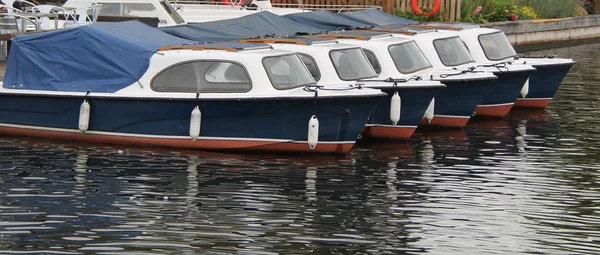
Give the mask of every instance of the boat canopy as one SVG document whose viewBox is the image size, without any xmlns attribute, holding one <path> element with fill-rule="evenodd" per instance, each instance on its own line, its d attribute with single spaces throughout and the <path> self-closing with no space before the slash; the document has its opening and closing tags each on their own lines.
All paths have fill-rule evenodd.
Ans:
<svg viewBox="0 0 600 255">
<path fill-rule="evenodd" d="M 307 25 L 308 25 L 324 30 L 332 31 L 345 29 L 346 30 L 373 28 L 373 24 L 367 24 L 352 20 L 340 15 L 333 14 L 327 11 L 323 10 L 318 11 L 290 14 L 283 16 L 285 17 L 301 23 Z"/>
<path fill-rule="evenodd" d="M 102 92 L 111 93 L 130 85 L 139 80 L 147 70 L 152 55 L 162 46 L 195 44 L 195 42 L 173 36 L 139 22 L 135 21 L 112 23 L 100 23 L 68 29 L 20 36 L 13 39 L 7 64 L 3 87 L 10 89 L 53 90 L 51 91 Z"/>
<path fill-rule="evenodd" d="M 417 21 L 401 18 L 376 9 L 365 9 L 365 10 L 350 12 L 344 12 L 337 14 L 344 17 L 361 23 L 368 24 L 375 26 L 396 25 L 408 25 L 419 24 L 419 22 Z"/>
<path fill-rule="evenodd" d="M 208 38 L 228 38 L 234 40 L 259 37 L 272 36 L 278 36 L 287 37 L 302 34 L 314 34 L 322 32 L 322 29 L 315 28 L 272 13 L 267 11 L 264 11 L 244 16 L 238 18 L 208 22 L 194 23 L 172 27 L 168 27 L 160 28 L 161 30 L 170 34 L 191 40 L 204 41 Z"/>
</svg>

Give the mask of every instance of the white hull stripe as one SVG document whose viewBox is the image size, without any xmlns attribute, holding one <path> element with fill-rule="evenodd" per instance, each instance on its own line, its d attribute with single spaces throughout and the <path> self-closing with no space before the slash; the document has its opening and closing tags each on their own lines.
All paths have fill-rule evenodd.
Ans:
<svg viewBox="0 0 600 255">
<path fill-rule="evenodd" d="M 512 103 L 495 104 L 489 104 L 481 105 L 481 104 L 476 107 L 491 107 L 506 106 L 514 105 L 514 102 L 510 102 Z"/>
<path fill-rule="evenodd" d="M 364 126 L 369 127 L 381 127 L 398 128 L 417 128 L 417 126 L 398 125 L 392 125 L 374 124 L 367 124 Z"/>
<path fill-rule="evenodd" d="M 552 98 L 518 98 L 518 100 L 552 100 Z"/>
<path fill-rule="evenodd" d="M 434 117 L 434 118 L 437 117 L 452 118 L 468 119 L 472 116 L 464 116 L 448 115 L 439 115 L 435 114 Z"/>
<path fill-rule="evenodd" d="M 108 136 L 133 137 L 146 138 L 165 139 L 169 139 L 188 140 L 192 139 L 188 136 L 167 136 L 155 135 L 135 134 L 127 133 L 107 132 L 87 130 L 84 134 L 92 134 Z M 303 141 L 284 139 L 253 138 L 237 137 L 213 137 L 201 136 L 196 140 L 212 140 L 235 141 L 256 141 L 267 142 L 290 143 L 302 143 L 300 144 L 308 143 L 308 141 Z M 79 130 L 73 129 L 68 129 L 44 127 L 34 126 L 20 125 L 0 123 L 0 127 L 5 127 L 25 129 L 49 131 L 58 132 L 78 134 L 81 133 Z M 319 141 L 319 144 L 354 144 L 356 141 Z"/>
</svg>

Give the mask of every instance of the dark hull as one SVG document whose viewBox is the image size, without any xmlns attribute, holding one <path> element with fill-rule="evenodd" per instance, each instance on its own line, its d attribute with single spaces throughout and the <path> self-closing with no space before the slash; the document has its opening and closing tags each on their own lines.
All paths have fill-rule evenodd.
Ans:
<svg viewBox="0 0 600 255">
<path fill-rule="evenodd" d="M 545 65 L 534 66 L 537 70 L 536 72 L 530 75 L 529 86 L 529 92 L 524 99 L 520 94 L 515 103 L 515 107 L 524 108 L 534 108 L 543 109 L 547 107 L 558 90 L 560 85 L 570 70 L 574 63 L 567 63 L 569 64 Z"/>
<path fill-rule="evenodd" d="M 79 110 L 84 97 L 62 96 L 64 97 L 8 94 L 0 94 L 0 133 L 108 143 L 145 145 L 195 149 L 269 151 L 285 152 L 300 151 L 304 152 L 347 153 L 352 147 L 381 96 L 359 97 L 339 97 L 333 98 L 319 97 L 316 101 L 312 98 L 249 99 L 191 100 L 151 98 L 142 99 L 122 98 L 88 98 L 91 107 L 89 130 L 83 134 L 78 130 Z M 314 150 L 307 146 L 308 122 L 315 111 L 320 123 L 319 143 Z M 197 104 L 202 112 L 200 138 L 193 142 L 189 134 L 191 112 Z"/>
<path fill-rule="evenodd" d="M 421 124 L 427 126 L 436 126 L 458 128 L 464 127 L 474 112 L 481 99 L 485 89 L 495 82 L 495 79 L 482 79 L 478 80 L 445 81 L 441 81 L 446 85 L 446 88 L 438 92 L 435 97 L 435 106 L 434 117 L 430 123 L 422 119 Z"/>
<path fill-rule="evenodd" d="M 431 101 L 440 90 L 444 90 L 443 86 L 404 87 L 398 85 L 397 90 L 401 100 L 400 120 L 396 125 L 392 125 L 390 118 L 390 110 L 391 98 L 394 93 L 395 89 L 380 89 L 389 95 L 381 100 L 369 121 L 363 133 L 363 136 L 372 138 L 385 139 L 405 140 L 410 138 L 418 126 L 426 111 Z"/>
<path fill-rule="evenodd" d="M 497 81 L 484 91 L 482 98 L 475 112 L 477 116 L 494 117 L 502 117 L 506 116 L 514 104 L 522 88 L 529 77 L 535 71 L 523 71 L 519 72 L 503 72 L 493 73 L 498 77 Z"/>
</svg>

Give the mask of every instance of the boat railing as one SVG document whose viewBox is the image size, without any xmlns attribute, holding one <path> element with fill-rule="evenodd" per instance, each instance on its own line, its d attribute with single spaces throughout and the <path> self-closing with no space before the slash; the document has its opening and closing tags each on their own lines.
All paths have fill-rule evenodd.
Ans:
<svg viewBox="0 0 600 255">
<path fill-rule="evenodd" d="M 323 4 L 307 4 L 297 3 L 293 4 L 283 3 L 272 3 L 272 7 L 285 8 L 298 8 L 312 10 L 321 10 L 336 11 L 334 10 L 341 11 L 352 11 L 368 9 L 375 9 L 382 10 L 382 7 L 377 5 L 345 5 Z"/>
<path fill-rule="evenodd" d="M 263 9 L 267 10 L 270 8 L 294 8 L 308 10 L 322 10 L 338 12 L 347 11 L 354 11 L 368 9 L 373 9 L 382 10 L 383 8 L 378 5 L 369 5 L 347 4 L 349 5 L 341 4 L 306 4 L 299 1 L 298 3 L 275 3 L 271 2 L 271 7 L 262 7 L 258 6 L 257 9 Z M 249 7 L 243 4 L 249 1 L 239 0 L 220 1 L 194 0 L 170 0 L 169 2 L 175 6 L 180 5 L 194 5 L 213 6 L 220 7 L 218 6 L 229 7 Z"/>
</svg>

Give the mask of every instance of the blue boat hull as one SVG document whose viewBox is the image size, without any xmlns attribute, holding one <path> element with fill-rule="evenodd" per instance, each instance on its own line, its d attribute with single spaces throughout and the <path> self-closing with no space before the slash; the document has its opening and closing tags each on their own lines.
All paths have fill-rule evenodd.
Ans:
<svg viewBox="0 0 600 255">
<path fill-rule="evenodd" d="M 421 124 L 425 126 L 435 126 L 456 128 L 460 128 L 464 127 L 472 115 L 479 103 L 485 89 L 495 82 L 495 79 L 480 79 L 478 80 L 442 81 L 446 86 L 446 88 L 438 92 L 435 97 L 434 118 L 429 122 L 422 120 Z"/>
<path fill-rule="evenodd" d="M 82 134 L 78 129 L 79 111 L 84 98 L 71 96 L 45 96 L 6 94 L 0 94 L 0 133 L 70 139 L 95 142 L 137 144 L 183 148 L 252 150 L 261 151 L 297 151 L 335 153 L 347 153 L 360 134 L 370 115 L 382 97 L 378 96 L 350 97 L 319 97 L 316 101 L 312 98 L 248 99 L 193 100 L 154 98 L 88 98 L 91 107 L 89 127 L 88 131 Z M 319 143 L 314 150 L 307 145 L 308 123 L 314 111 L 319 118 Z M 197 104 L 202 112 L 200 138 L 194 142 L 190 137 L 190 114 Z"/>
<path fill-rule="evenodd" d="M 480 102 L 475 112 L 477 116 L 496 117 L 502 117 L 506 116 L 514 104 L 522 88 L 529 77 L 534 71 L 521 71 L 519 72 L 500 72 L 494 73 L 498 78 L 496 82 L 488 87 L 484 92 Z"/>
<path fill-rule="evenodd" d="M 397 90 L 401 100 L 400 115 L 400 120 L 396 125 L 392 125 L 390 117 L 390 110 L 391 98 L 396 90 L 392 89 L 380 89 L 384 92 L 388 94 L 377 106 L 363 133 L 363 137 L 383 139 L 406 140 L 410 138 L 418 126 L 426 111 L 431 101 L 439 90 L 444 90 L 443 86 L 405 87 L 398 85 Z"/>
<path fill-rule="evenodd" d="M 515 107 L 524 108 L 534 108 L 543 109 L 547 107 L 556 93 L 560 85 L 570 70 L 574 63 L 570 63 L 566 64 L 533 66 L 538 70 L 536 72 L 530 75 L 529 86 L 529 92 L 524 99 L 520 94 L 515 103 Z"/>
</svg>

